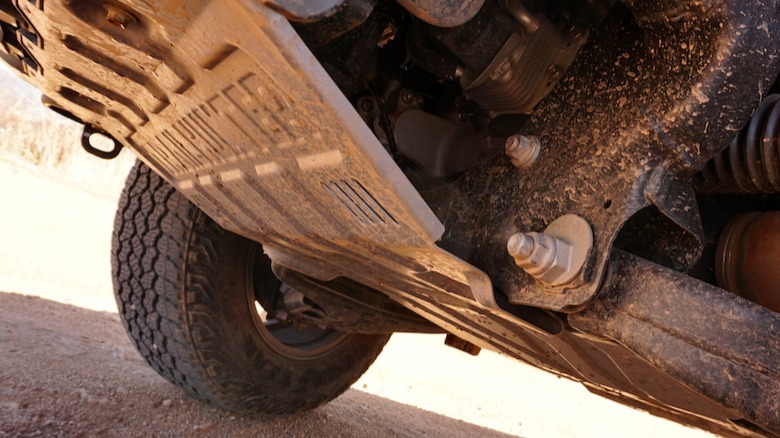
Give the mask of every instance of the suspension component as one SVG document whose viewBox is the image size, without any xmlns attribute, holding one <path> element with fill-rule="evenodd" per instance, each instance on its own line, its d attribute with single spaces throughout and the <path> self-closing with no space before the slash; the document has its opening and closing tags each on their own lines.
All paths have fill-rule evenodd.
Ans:
<svg viewBox="0 0 780 438">
<path fill-rule="evenodd" d="M 727 148 L 712 160 L 707 165 L 695 178 L 696 189 L 704 193 L 780 193 L 780 94 L 773 94 L 766 97 L 761 103 L 749 123 L 744 127 Z"/>
<path fill-rule="evenodd" d="M 728 224 L 722 233 L 717 246 L 715 270 L 718 285 L 729 291 L 770 309 L 780 313 L 780 292 L 777 286 L 780 282 L 780 266 L 777 262 L 780 258 L 780 211 L 761 213 L 757 212 L 737 217 Z"/>
</svg>

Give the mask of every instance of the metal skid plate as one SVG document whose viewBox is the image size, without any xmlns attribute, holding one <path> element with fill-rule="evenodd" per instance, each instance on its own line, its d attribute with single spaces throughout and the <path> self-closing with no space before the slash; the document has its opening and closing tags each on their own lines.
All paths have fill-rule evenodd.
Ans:
<svg viewBox="0 0 780 438">
<path fill-rule="evenodd" d="M 51 0 L 44 7 L 23 0 L 17 3 L 44 43 L 27 48 L 38 66 L 29 79 L 45 92 L 50 104 L 113 135 L 224 227 L 262 243 L 275 262 L 325 281 L 341 275 L 383 291 L 425 290 L 456 295 L 468 306 L 494 305 L 492 286 L 486 274 L 435 245 L 445 229 L 282 15 L 255 1 L 111 4 L 127 18 L 120 27 L 106 19 L 106 6 L 100 2 L 71 2 Z"/>
<path fill-rule="evenodd" d="M 283 239 L 290 245 L 319 250 L 318 246 L 382 245 L 404 247 L 429 247 L 444 229 L 376 139 L 301 42 L 291 46 L 295 50 L 282 52 L 276 48 L 298 38 L 286 21 L 262 6 L 252 9 L 254 23 L 241 24 L 242 35 L 230 39 L 226 34 L 208 48 L 201 39 L 188 36 L 209 33 L 210 21 L 229 22 L 221 5 L 205 10 L 178 43 L 179 49 L 208 61 L 193 71 L 192 84 L 180 93 L 171 93 L 169 104 L 126 140 L 187 196 L 227 228 L 264 242 Z"/>
</svg>

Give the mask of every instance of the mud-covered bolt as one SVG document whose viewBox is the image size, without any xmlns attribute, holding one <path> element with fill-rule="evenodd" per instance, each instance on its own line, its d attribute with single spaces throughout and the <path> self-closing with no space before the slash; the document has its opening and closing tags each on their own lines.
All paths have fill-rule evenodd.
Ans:
<svg viewBox="0 0 780 438">
<path fill-rule="evenodd" d="M 547 228 L 544 233 L 530 232 L 517 233 L 511 236 L 507 242 L 507 252 L 513 257 L 516 264 L 535 279 L 548 286 L 562 286 L 568 284 L 577 277 L 584 267 L 589 253 L 593 245 L 593 238 L 592 231 L 587 221 L 575 215 L 565 215 L 552 222 Z"/>
<path fill-rule="evenodd" d="M 538 157 L 541 149 L 540 141 L 538 137 L 515 134 L 511 136 L 506 140 L 505 147 L 505 153 L 511 160 L 512 164 L 516 167 L 524 169 L 531 167 Z"/>
<path fill-rule="evenodd" d="M 126 29 L 130 25 L 136 21 L 135 17 L 131 13 L 120 7 L 116 5 L 110 4 L 104 4 L 104 8 L 105 8 L 107 12 L 106 17 L 107 21 L 113 25 L 122 29 Z"/>
</svg>

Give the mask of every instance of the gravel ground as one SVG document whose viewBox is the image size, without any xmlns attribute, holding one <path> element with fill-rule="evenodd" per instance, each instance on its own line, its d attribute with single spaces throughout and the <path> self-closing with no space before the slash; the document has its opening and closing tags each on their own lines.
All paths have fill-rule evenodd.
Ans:
<svg viewBox="0 0 780 438">
<path fill-rule="evenodd" d="M 191 398 L 156 375 L 137 354 L 126 337 L 116 313 L 109 277 L 109 241 L 117 193 L 103 193 L 100 187 L 80 187 L 40 175 L 0 160 L 0 373 L 0 436 L 239 436 L 258 435 L 349 437 L 388 436 L 667 437 L 694 437 L 707 435 L 591 395 L 577 384 L 558 378 L 485 350 L 475 358 L 443 346 L 443 336 L 424 335 L 395 335 L 372 368 L 347 392 L 333 402 L 310 413 L 282 419 L 262 420 L 233 415 Z"/>
</svg>

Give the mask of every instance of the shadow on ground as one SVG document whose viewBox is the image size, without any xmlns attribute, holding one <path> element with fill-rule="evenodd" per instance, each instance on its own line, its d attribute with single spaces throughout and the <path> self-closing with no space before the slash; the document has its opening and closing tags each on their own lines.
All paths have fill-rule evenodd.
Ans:
<svg viewBox="0 0 780 438">
<path fill-rule="evenodd" d="M 59 436 L 63 435 L 176 436 L 188 435 L 229 436 L 241 435 L 268 436 L 464 436 L 508 436 L 501 433 L 352 389 L 330 404 L 308 413 L 282 419 L 262 420 L 230 414 L 192 398 L 157 376 L 137 354 L 127 339 L 116 314 L 94 311 L 29 296 L 0 292 L 0 436 Z"/>
</svg>

